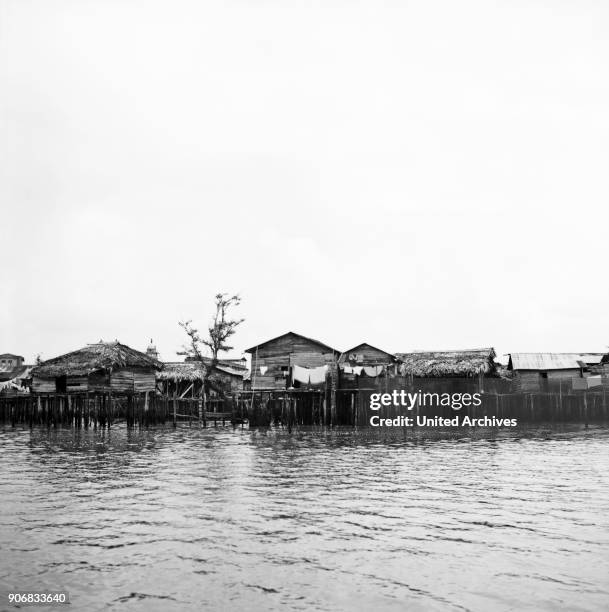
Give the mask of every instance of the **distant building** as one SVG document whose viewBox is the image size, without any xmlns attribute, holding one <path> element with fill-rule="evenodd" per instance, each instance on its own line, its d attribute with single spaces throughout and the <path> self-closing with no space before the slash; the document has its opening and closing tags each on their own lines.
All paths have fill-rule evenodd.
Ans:
<svg viewBox="0 0 609 612">
<path fill-rule="evenodd" d="M 9 353 L 0 354 L 0 394 L 4 395 L 27 392 L 31 367 L 24 364 L 24 357 Z"/>
<path fill-rule="evenodd" d="M 152 338 L 149 345 L 146 350 L 146 355 L 158 361 L 159 359 L 159 354 L 155 345 L 154 344 Z"/>
<path fill-rule="evenodd" d="M 513 373 L 514 390 L 518 392 L 553 391 L 561 388 L 567 391 L 573 387 L 572 379 L 586 377 L 591 374 L 591 369 L 599 365 L 604 357 L 603 353 L 510 353 L 507 369 Z"/>
<path fill-rule="evenodd" d="M 24 358 L 21 356 L 9 353 L 0 354 L 0 372 L 11 372 L 17 370 L 23 366 Z"/>
</svg>

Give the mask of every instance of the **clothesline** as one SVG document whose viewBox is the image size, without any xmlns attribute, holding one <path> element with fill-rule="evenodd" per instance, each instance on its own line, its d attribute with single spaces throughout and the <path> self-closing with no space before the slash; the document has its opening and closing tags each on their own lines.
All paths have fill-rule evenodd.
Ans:
<svg viewBox="0 0 609 612">
<path fill-rule="evenodd" d="M 328 366 L 326 365 L 315 368 L 307 368 L 296 365 L 292 365 L 292 382 L 299 382 L 303 384 L 320 384 L 325 382 L 328 370 Z"/>
<path fill-rule="evenodd" d="M 385 366 L 343 366 L 343 372 L 349 374 L 354 374 L 360 376 L 363 372 L 369 377 L 376 377 L 382 374 L 385 370 Z"/>
</svg>

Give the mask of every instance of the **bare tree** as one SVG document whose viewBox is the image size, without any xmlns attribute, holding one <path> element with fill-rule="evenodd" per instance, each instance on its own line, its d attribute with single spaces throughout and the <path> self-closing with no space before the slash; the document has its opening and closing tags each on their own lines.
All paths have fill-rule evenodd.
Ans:
<svg viewBox="0 0 609 612">
<path fill-rule="evenodd" d="M 208 328 L 205 336 L 192 324 L 192 320 L 184 321 L 179 323 L 188 336 L 188 343 L 179 354 L 184 355 L 188 358 L 202 363 L 204 371 L 203 386 L 203 402 L 206 407 L 210 380 L 218 363 L 218 355 L 222 352 L 230 351 L 233 347 L 228 344 L 229 339 L 235 334 L 237 327 L 246 319 L 230 319 L 229 311 L 240 304 L 241 300 L 240 296 L 236 294 L 231 296 L 225 293 L 220 293 L 215 296 L 215 304 L 216 308 L 214 316 Z M 207 348 L 211 355 L 208 359 L 203 354 Z"/>
</svg>

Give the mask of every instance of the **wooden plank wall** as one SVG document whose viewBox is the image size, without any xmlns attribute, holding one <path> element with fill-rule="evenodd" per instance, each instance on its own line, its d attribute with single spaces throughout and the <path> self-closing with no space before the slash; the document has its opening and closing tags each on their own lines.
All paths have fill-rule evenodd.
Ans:
<svg viewBox="0 0 609 612">
<path fill-rule="evenodd" d="M 349 352 L 342 354 L 339 359 L 339 363 L 351 363 L 354 365 L 382 365 L 391 364 L 395 361 L 386 353 L 367 344 L 364 344 Z M 352 352 L 359 356 L 361 355 L 361 361 L 359 358 L 356 362 L 349 359 Z"/>
<path fill-rule="evenodd" d="M 134 391 L 137 393 L 142 393 L 148 391 L 155 391 L 155 386 L 156 378 L 154 370 L 148 370 L 144 371 L 134 371 Z"/>
<path fill-rule="evenodd" d="M 251 380 L 253 389 L 285 389 L 290 382 L 288 369 L 288 376 L 284 376 L 282 368 L 288 368 L 294 365 L 309 368 L 313 368 L 328 365 L 335 368 L 336 358 L 334 353 L 304 338 L 290 336 L 278 338 L 278 339 L 260 348 L 252 353 L 252 375 Z M 260 372 L 261 365 L 268 368 L 264 375 Z"/>
<path fill-rule="evenodd" d="M 580 369 L 562 369 L 560 370 L 551 370 L 547 371 L 547 378 L 541 376 L 540 372 L 536 370 L 523 370 L 514 372 L 514 392 L 524 393 L 535 392 L 559 392 L 568 393 L 572 388 L 572 379 L 580 377 Z"/>
<path fill-rule="evenodd" d="M 109 374 L 102 372 L 94 372 L 89 375 L 88 380 L 89 392 L 108 392 L 110 389 L 110 378 Z"/>
<path fill-rule="evenodd" d="M 110 387 L 113 392 L 120 393 L 126 393 L 133 392 L 134 388 L 134 372 L 131 370 L 126 368 L 122 368 L 112 372 L 110 376 Z"/>
<path fill-rule="evenodd" d="M 110 387 L 112 391 L 119 393 L 127 393 L 136 392 L 140 393 L 155 390 L 155 371 L 152 369 L 143 369 L 121 368 L 112 372 L 110 378 Z"/>
<path fill-rule="evenodd" d="M 34 376 L 32 380 L 32 391 L 35 393 L 54 393 L 56 390 L 56 384 L 54 378 L 50 379 L 40 378 Z"/>
<path fill-rule="evenodd" d="M 88 389 L 88 377 L 84 375 L 79 376 L 66 376 L 66 389 L 68 393 L 73 392 L 86 392 Z"/>
</svg>

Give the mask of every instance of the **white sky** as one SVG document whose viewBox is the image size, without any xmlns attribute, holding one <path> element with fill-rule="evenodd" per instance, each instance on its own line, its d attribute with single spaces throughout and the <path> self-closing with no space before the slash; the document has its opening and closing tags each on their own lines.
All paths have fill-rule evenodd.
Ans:
<svg viewBox="0 0 609 612">
<path fill-rule="evenodd" d="M 164 359 L 173 359 L 184 338 L 176 322 L 185 317 L 207 323 L 217 291 L 241 292 L 245 322 L 235 338 L 236 352 L 291 329 L 345 350 L 365 340 L 389 351 L 494 346 L 499 351 L 603 351 L 609 343 L 609 291 L 607 281 L 609 210 L 609 4 L 605 1 L 331 1 L 53 1 L 1 0 L 0 7 L 0 245 L 3 261 L 0 289 L 0 351 L 48 358 L 95 341 L 116 339 L 143 350 L 152 336 Z"/>
</svg>

